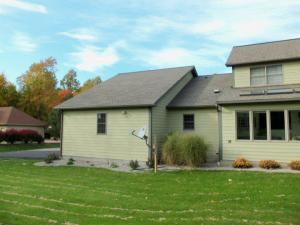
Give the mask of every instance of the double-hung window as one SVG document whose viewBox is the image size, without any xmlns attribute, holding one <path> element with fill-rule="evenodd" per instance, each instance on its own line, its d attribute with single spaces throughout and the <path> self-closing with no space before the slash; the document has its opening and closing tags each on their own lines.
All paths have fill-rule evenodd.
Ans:
<svg viewBox="0 0 300 225">
<path fill-rule="evenodd" d="M 283 78 L 282 65 L 270 65 L 266 66 L 262 66 L 250 68 L 250 80 L 251 86 L 270 85 L 282 84 L 283 82 Z"/>
<path fill-rule="evenodd" d="M 106 114 L 104 113 L 98 113 L 97 116 L 97 134 L 106 134 Z"/>
<path fill-rule="evenodd" d="M 249 112 L 245 111 L 247 112 L 238 112 L 236 113 L 236 117 L 237 135 L 237 139 L 242 140 L 249 140 L 250 138 L 250 134 L 249 117 Z"/>
</svg>

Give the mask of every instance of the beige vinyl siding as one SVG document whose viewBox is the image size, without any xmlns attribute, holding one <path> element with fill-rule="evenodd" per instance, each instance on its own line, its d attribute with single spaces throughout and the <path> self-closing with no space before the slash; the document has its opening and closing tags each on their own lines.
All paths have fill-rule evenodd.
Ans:
<svg viewBox="0 0 300 225">
<path fill-rule="evenodd" d="M 166 95 L 162 97 L 156 105 L 156 106 L 152 108 L 152 137 L 155 138 L 156 136 L 156 141 L 158 146 L 159 152 L 161 149 L 161 147 L 166 135 L 167 135 L 168 131 L 168 113 L 166 107 L 180 91 L 193 77 L 192 73 L 189 73 L 179 81 Z"/>
<path fill-rule="evenodd" d="M 282 64 L 283 74 L 283 80 L 284 84 L 300 84 L 300 61 L 293 61 L 295 62 L 272 63 L 275 64 Z M 235 66 L 234 68 L 233 66 L 234 81 L 235 87 L 250 87 L 250 67 L 252 66 Z"/>
<path fill-rule="evenodd" d="M 224 160 L 233 160 L 239 157 L 244 157 L 250 160 L 257 161 L 265 159 L 271 159 L 276 160 L 282 162 L 288 162 L 296 159 L 300 159 L 300 141 L 296 141 L 262 140 L 236 140 L 236 130 L 235 111 L 247 111 L 254 110 L 252 111 L 263 110 L 280 110 L 289 109 L 300 110 L 300 104 L 265 104 L 266 105 L 230 106 L 222 108 L 222 115 L 223 157 Z"/>
<path fill-rule="evenodd" d="M 168 120 L 169 132 L 192 133 L 200 136 L 204 138 L 205 142 L 209 144 L 209 150 L 207 154 L 207 158 L 208 162 L 214 162 L 218 161 L 218 157 L 217 153 L 219 152 L 219 137 L 218 118 L 218 114 L 216 109 L 196 109 L 194 110 L 170 110 L 168 116 Z M 194 114 L 194 118 L 195 130 L 183 130 L 183 114 Z"/>
<path fill-rule="evenodd" d="M 235 87 L 249 87 L 250 85 L 250 67 L 248 66 L 236 66 L 238 67 L 233 67 L 234 83 Z"/>
<path fill-rule="evenodd" d="M 11 126 L 9 126 L 5 125 L 7 126 L 0 125 L 0 130 L 3 131 L 7 130 L 8 129 L 24 130 L 23 129 L 33 130 L 37 132 L 43 136 L 44 138 L 44 127 L 40 127 L 28 126 L 15 126 L 17 125 Z"/>
<path fill-rule="evenodd" d="M 70 156 L 89 157 L 107 159 L 136 160 L 143 161 L 147 161 L 148 157 L 148 148 L 145 143 L 145 141 L 131 135 L 132 129 L 137 130 L 142 127 L 149 124 L 149 109 L 134 109 L 92 110 L 70 111 L 64 111 L 63 122 L 63 156 Z M 107 121 L 106 126 L 107 134 L 97 134 L 97 113 L 106 113 Z"/>
</svg>

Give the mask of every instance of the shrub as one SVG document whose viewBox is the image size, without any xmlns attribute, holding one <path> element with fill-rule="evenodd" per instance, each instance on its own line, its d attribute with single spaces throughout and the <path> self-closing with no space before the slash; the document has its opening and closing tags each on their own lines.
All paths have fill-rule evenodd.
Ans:
<svg viewBox="0 0 300 225">
<path fill-rule="evenodd" d="M 259 167 L 266 169 L 276 169 L 281 167 L 281 166 L 277 161 L 273 160 L 261 160 L 259 163 Z"/>
<path fill-rule="evenodd" d="M 5 132 L 4 132 L 0 130 L 0 143 L 4 141 L 5 139 Z"/>
<path fill-rule="evenodd" d="M 208 149 L 208 146 L 200 136 L 188 134 L 182 134 L 175 133 L 168 135 L 163 147 L 163 159 L 166 164 L 173 165 L 182 165 L 195 166 L 199 166 L 206 161 L 206 153 Z"/>
<path fill-rule="evenodd" d="M 19 132 L 15 129 L 8 129 L 10 130 L 6 130 L 5 133 L 4 140 L 9 143 L 12 144 L 13 144 L 17 141 L 20 141 L 20 137 Z"/>
<path fill-rule="evenodd" d="M 137 160 L 132 160 L 129 162 L 129 166 L 130 166 L 132 170 L 136 170 L 139 166 L 139 164 Z"/>
<path fill-rule="evenodd" d="M 234 160 L 232 164 L 233 167 L 236 168 L 249 168 L 253 167 L 253 164 L 248 160 L 244 158 L 239 158 L 235 160 Z"/>
<path fill-rule="evenodd" d="M 154 159 L 149 159 L 146 163 L 147 167 L 151 169 L 152 168 L 154 168 Z"/>
<path fill-rule="evenodd" d="M 291 168 L 291 169 L 296 170 L 300 170 L 300 160 L 293 160 L 293 162 L 292 160 L 290 164 L 289 164 Z"/>
<path fill-rule="evenodd" d="M 69 158 L 68 163 L 67 161 L 67 165 L 73 165 L 75 161 L 73 158 Z"/>
<path fill-rule="evenodd" d="M 52 163 L 54 160 L 58 160 L 60 158 L 54 153 L 50 153 L 44 161 L 48 164 Z"/>
<path fill-rule="evenodd" d="M 119 167 L 116 163 L 112 162 L 110 165 L 111 168 L 118 168 Z"/>
</svg>

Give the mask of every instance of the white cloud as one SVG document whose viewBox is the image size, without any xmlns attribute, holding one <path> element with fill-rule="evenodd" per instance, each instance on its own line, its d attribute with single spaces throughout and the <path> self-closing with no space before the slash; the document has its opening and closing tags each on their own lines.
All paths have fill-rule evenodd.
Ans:
<svg viewBox="0 0 300 225">
<path fill-rule="evenodd" d="M 87 29 L 82 29 L 82 28 L 80 29 L 76 29 L 72 31 L 66 32 L 60 32 L 59 34 L 76 40 L 83 41 L 94 41 L 98 40 L 98 38 L 96 34 L 92 31 Z"/>
<path fill-rule="evenodd" d="M 18 0 L 0 0 L 0 11 L 4 12 L 3 7 L 5 7 L 14 8 L 22 10 L 34 12 L 41 13 L 47 13 L 47 9 L 44 5 L 32 3 L 27 2 Z"/>
<path fill-rule="evenodd" d="M 82 71 L 94 72 L 95 71 L 104 67 L 110 66 L 118 62 L 119 60 L 119 56 L 115 48 L 113 47 L 109 47 L 102 49 L 98 48 L 94 46 L 84 46 L 76 52 L 70 54 L 74 57 L 74 58 L 76 62 L 76 68 Z"/>
<path fill-rule="evenodd" d="M 37 46 L 36 42 L 29 36 L 27 34 L 19 32 L 16 32 L 13 37 L 12 40 L 13 46 L 16 50 L 26 52 L 32 52 L 36 50 Z"/>
<path fill-rule="evenodd" d="M 158 50 L 145 50 L 139 54 L 143 54 L 142 60 L 146 63 L 153 66 L 158 67 L 172 67 L 181 66 L 192 65 L 211 66 L 214 64 L 213 61 L 209 60 L 208 58 L 199 53 L 201 52 L 194 49 L 191 50 L 183 48 L 173 47 L 168 47 L 170 48 L 165 48 Z"/>
</svg>

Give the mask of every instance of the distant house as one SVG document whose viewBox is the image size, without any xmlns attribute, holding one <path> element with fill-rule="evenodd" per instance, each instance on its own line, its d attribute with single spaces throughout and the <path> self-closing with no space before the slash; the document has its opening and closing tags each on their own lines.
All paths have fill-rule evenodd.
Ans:
<svg viewBox="0 0 300 225">
<path fill-rule="evenodd" d="M 43 122 L 30 116 L 27 114 L 13 107 L 0 107 L 0 130 L 5 131 L 3 130 L 12 129 L 18 129 L 16 130 L 27 129 L 34 130 L 36 131 L 44 137 L 44 129 L 46 124 Z"/>
<path fill-rule="evenodd" d="M 120 74 L 81 94 L 57 106 L 62 112 L 62 156 L 73 156 L 128 160 L 134 159 L 145 161 L 150 157 L 150 150 L 156 138 L 160 151 L 165 136 L 171 132 L 193 133 L 202 136 L 210 146 L 208 154 L 208 161 L 230 161 L 242 156 L 250 160 L 257 161 L 264 159 L 272 159 L 282 162 L 288 162 L 294 159 L 300 159 L 300 39 L 287 40 L 233 47 L 226 65 L 232 68 L 232 73 L 203 76 L 198 76 L 196 69 L 192 66 L 136 72 Z M 149 147 L 141 140 L 132 135 L 132 131 L 147 126 L 147 132 Z"/>
</svg>

